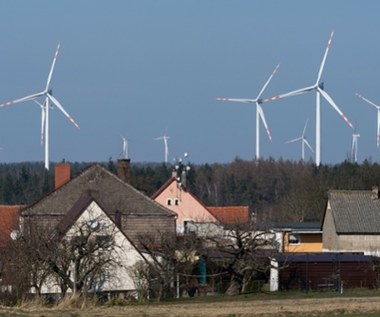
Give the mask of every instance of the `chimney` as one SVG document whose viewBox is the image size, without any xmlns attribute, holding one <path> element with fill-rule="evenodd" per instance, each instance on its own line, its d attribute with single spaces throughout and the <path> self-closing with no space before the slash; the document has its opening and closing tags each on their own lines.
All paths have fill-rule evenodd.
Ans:
<svg viewBox="0 0 380 317">
<path fill-rule="evenodd" d="M 54 169 L 55 181 L 55 186 L 54 188 L 56 189 L 60 187 L 69 181 L 70 181 L 71 177 L 70 163 L 59 163 L 57 164 L 56 164 Z"/>
<path fill-rule="evenodd" d="M 119 178 L 125 182 L 129 183 L 130 171 L 130 159 L 119 159 L 117 162 L 117 174 Z"/>
</svg>

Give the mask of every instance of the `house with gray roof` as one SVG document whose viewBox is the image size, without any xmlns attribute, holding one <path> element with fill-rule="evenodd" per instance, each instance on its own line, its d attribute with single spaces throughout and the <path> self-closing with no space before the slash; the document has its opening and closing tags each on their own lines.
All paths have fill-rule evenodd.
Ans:
<svg viewBox="0 0 380 317">
<path fill-rule="evenodd" d="M 150 234 L 155 235 L 175 235 L 175 228 L 176 214 L 148 197 L 129 184 L 125 175 L 115 175 L 96 163 L 83 171 L 78 175 L 70 180 L 70 164 L 64 163 L 59 166 L 64 172 L 60 171 L 55 173 L 57 175 L 64 175 L 67 179 L 56 180 L 55 184 L 59 184 L 56 189 L 33 204 L 26 207 L 21 211 L 21 223 L 23 233 L 33 234 L 33 228 L 44 228 L 44 230 L 54 230 L 59 223 L 65 218 L 70 218 L 70 211 L 83 194 L 89 195 L 96 201 L 106 210 L 110 217 L 121 230 L 134 244 L 139 245 L 139 240 L 140 236 Z M 72 219 L 65 219 L 70 223 Z M 121 164 L 126 163 L 122 160 Z M 123 170 L 118 168 L 118 171 Z"/>
<path fill-rule="evenodd" d="M 371 190 L 365 191 L 331 190 L 328 193 L 328 200 L 322 224 L 323 235 L 322 239 L 323 247 L 323 251 L 332 252 L 359 252 L 370 255 L 380 255 L 380 198 L 378 186 Z"/>
</svg>

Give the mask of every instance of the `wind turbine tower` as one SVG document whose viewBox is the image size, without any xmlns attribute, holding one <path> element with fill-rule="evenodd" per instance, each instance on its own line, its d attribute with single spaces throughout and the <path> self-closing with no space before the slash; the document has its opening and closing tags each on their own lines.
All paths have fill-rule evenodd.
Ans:
<svg viewBox="0 0 380 317">
<path fill-rule="evenodd" d="M 128 154 L 128 141 L 126 137 L 121 136 L 123 143 L 122 154 L 122 158 L 125 159 L 129 159 Z"/>
<path fill-rule="evenodd" d="M 355 163 L 357 163 L 358 155 L 358 139 L 360 136 L 360 134 L 358 134 L 354 131 L 352 135 L 352 152 L 351 150 L 352 156 L 352 161 Z"/>
<path fill-rule="evenodd" d="M 166 135 L 166 132 L 163 136 L 155 138 L 155 140 L 163 140 L 164 144 L 164 161 L 166 165 L 168 162 L 169 151 L 168 146 L 168 139 L 170 139 L 170 137 Z"/>
<path fill-rule="evenodd" d="M 70 121 L 73 125 L 79 128 L 79 126 L 76 122 L 66 111 L 61 104 L 52 94 L 51 81 L 55 65 L 58 55 L 60 44 L 58 44 L 48 76 L 47 82 L 45 87 L 43 91 L 1 104 L 0 103 L 0 107 L 10 106 L 20 102 L 29 101 L 37 101 L 38 98 L 42 97 L 46 98 L 43 104 L 36 102 L 41 106 L 42 110 L 42 117 L 41 128 L 42 126 L 41 139 L 45 144 L 45 168 L 49 171 L 49 110 L 53 105 L 57 107 Z"/>
<path fill-rule="evenodd" d="M 324 89 L 324 84 L 321 80 L 322 74 L 325 64 L 326 60 L 331 44 L 334 32 L 332 31 L 329 39 L 327 45 L 320 67 L 317 76 L 316 81 L 313 85 L 309 86 L 296 90 L 273 97 L 263 100 L 263 102 L 272 101 L 288 97 L 295 96 L 314 91 L 316 92 L 316 152 L 316 156 L 315 161 L 317 166 L 319 166 L 321 162 L 321 146 L 320 142 L 321 130 L 321 124 L 320 103 L 321 95 L 333 108 L 351 128 L 354 128 L 352 124 L 339 108 L 334 101 L 330 96 Z"/>
</svg>

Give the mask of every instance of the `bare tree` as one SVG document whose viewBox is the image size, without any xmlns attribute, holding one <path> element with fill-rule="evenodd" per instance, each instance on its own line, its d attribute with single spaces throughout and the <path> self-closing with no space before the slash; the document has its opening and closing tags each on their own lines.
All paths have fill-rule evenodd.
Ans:
<svg viewBox="0 0 380 317">
<path fill-rule="evenodd" d="M 268 230 L 259 230 L 252 224 L 249 225 L 233 225 L 225 228 L 223 236 L 209 236 L 207 239 L 214 249 L 218 251 L 219 255 L 217 260 L 210 258 L 209 261 L 213 261 L 224 270 L 228 272 L 230 276 L 230 282 L 225 294 L 233 295 L 249 291 L 253 281 L 263 274 L 266 274 L 270 268 L 270 259 L 277 251 L 274 235 Z"/>
<path fill-rule="evenodd" d="M 60 292 L 63 296 L 68 291 L 84 293 L 88 291 L 95 291 L 101 289 L 105 282 L 110 280 L 113 266 L 118 265 L 117 251 L 118 247 L 115 237 L 116 227 L 108 217 L 98 215 L 87 219 L 81 219 L 72 224 L 64 226 L 62 231 L 59 227 L 52 232 L 37 222 L 30 219 L 24 219 L 23 227 L 29 229 L 24 231 L 14 244 L 12 253 L 9 253 L 9 271 L 19 274 L 27 285 L 24 289 L 41 294 L 43 288 L 48 292 Z"/>
<path fill-rule="evenodd" d="M 165 298 L 169 298 L 175 296 L 174 286 L 178 281 L 179 276 L 186 277 L 182 279 L 182 284 L 185 288 L 190 283 L 186 283 L 187 277 L 192 273 L 202 251 L 202 241 L 194 234 L 188 234 L 180 236 L 170 235 L 157 232 L 154 234 L 140 236 L 139 240 L 142 247 L 149 256 L 149 268 L 146 268 L 140 276 L 144 276 L 149 280 L 151 295 L 158 300 Z M 147 277 L 147 272 L 149 272 L 149 276 Z"/>
</svg>

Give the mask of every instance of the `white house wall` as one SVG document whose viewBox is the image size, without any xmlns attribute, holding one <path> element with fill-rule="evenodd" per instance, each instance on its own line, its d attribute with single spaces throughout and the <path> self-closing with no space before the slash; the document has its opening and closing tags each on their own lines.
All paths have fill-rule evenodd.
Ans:
<svg viewBox="0 0 380 317">
<path fill-rule="evenodd" d="M 135 286 L 132 278 L 129 272 L 130 268 L 138 261 L 144 261 L 143 257 L 135 248 L 124 235 L 96 203 L 92 202 L 66 234 L 72 237 L 75 233 L 75 226 L 88 221 L 96 219 L 100 219 L 105 222 L 105 228 L 107 228 L 108 232 L 111 231 L 115 239 L 116 248 L 108 252 L 111 252 L 111 257 L 119 264 L 114 264 L 103 277 L 96 286 L 96 291 L 128 291 L 135 290 Z M 48 283 L 43 286 L 42 293 L 56 293 L 60 291 L 52 279 Z M 107 232 L 102 231 L 101 235 L 107 234 Z"/>
</svg>

